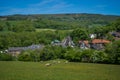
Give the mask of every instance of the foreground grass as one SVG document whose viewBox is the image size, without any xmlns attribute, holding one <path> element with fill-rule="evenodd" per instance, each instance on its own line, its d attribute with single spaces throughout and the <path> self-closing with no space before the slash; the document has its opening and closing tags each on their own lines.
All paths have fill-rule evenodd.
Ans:
<svg viewBox="0 0 120 80">
<path fill-rule="evenodd" d="M 115 65 L 99 64 L 83 63 L 69 63 L 65 64 L 62 60 L 61 63 L 53 64 L 51 66 L 47 67 L 44 65 L 49 62 L 20 62 L 14 61 L 12 62 L 0 61 L 0 80 L 120 80 L 120 65 Z M 51 62 L 53 61 L 48 61 Z"/>
</svg>

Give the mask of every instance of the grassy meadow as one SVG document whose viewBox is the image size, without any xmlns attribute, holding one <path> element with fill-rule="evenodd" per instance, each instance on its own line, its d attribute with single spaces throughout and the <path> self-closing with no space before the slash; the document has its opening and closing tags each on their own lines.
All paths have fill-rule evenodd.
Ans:
<svg viewBox="0 0 120 80">
<path fill-rule="evenodd" d="M 54 29 L 36 29 L 36 32 L 47 31 L 57 31 Z"/>
<path fill-rule="evenodd" d="M 70 32 L 74 30 L 70 29 L 72 30 L 63 30 L 51 29 L 36 29 L 36 32 L 40 32 L 47 31 L 51 31 L 55 32 L 53 31 L 65 32 Z"/>
<path fill-rule="evenodd" d="M 66 65 L 63 59 L 60 63 L 53 64 L 50 66 L 45 66 L 46 63 L 53 63 L 53 61 L 37 62 L 25 62 L 11 61 L 5 62 L 7 61 L 0 61 L 0 80 L 120 80 L 120 65 L 101 64 L 85 63 L 78 63 L 68 62 Z"/>
</svg>

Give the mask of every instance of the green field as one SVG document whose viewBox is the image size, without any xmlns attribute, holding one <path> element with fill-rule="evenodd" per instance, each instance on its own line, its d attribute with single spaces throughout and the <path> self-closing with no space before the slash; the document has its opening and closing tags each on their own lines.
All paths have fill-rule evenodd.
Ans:
<svg viewBox="0 0 120 80">
<path fill-rule="evenodd" d="M 55 31 L 55 29 L 36 29 L 36 32 L 47 31 Z"/>
<path fill-rule="evenodd" d="M 55 31 L 58 29 L 36 29 L 36 32 L 49 31 Z M 71 30 L 57 30 L 59 31 L 64 32 L 68 31 L 69 32 L 73 31 L 72 28 Z"/>
<path fill-rule="evenodd" d="M 48 67 L 44 65 L 47 63 L 49 62 L 27 62 L 9 61 L 7 62 L 5 61 L 0 61 L 0 80 L 120 80 L 120 65 L 116 65 L 102 64 L 83 63 L 74 63 L 70 62 L 66 64 L 64 63 L 66 62 L 62 61 L 59 63 L 53 64 L 50 66 Z M 50 64 L 51 63 L 54 61 L 49 61 Z"/>
</svg>

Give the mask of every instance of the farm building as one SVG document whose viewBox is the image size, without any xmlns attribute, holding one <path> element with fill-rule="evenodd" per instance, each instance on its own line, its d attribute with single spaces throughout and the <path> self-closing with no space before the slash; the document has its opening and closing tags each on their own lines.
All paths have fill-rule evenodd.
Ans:
<svg viewBox="0 0 120 80">
<path fill-rule="evenodd" d="M 12 56 L 16 56 L 19 55 L 22 51 L 29 50 L 42 49 L 43 47 L 43 45 L 30 45 L 32 46 L 22 47 L 12 47 L 8 48 L 8 54 L 9 52 Z"/>
</svg>

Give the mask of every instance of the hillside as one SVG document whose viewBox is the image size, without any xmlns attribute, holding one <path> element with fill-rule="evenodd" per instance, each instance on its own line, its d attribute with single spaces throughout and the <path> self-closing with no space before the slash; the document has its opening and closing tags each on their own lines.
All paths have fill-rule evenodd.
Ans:
<svg viewBox="0 0 120 80">
<path fill-rule="evenodd" d="M 0 59 L 3 60 L 10 60 L 31 61 L 39 61 L 43 60 L 60 59 L 64 59 L 75 62 L 84 62 L 84 56 L 88 56 L 87 57 L 86 61 L 88 62 L 105 63 L 120 64 L 120 55 L 119 51 L 120 43 L 120 31 L 120 21 L 119 16 L 111 16 L 87 14 L 75 14 L 58 14 L 54 15 L 19 15 L 3 16 L 1 17 L 0 26 L 0 50 L 2 51 L 0 55 Z M 11 55 L 3 54 L 3 52 L 5 53 L 9 53 L 11 47 L 17 47 L 18 51 L 19 50 L 23 49 L 26 51 L 21 53 L 15 60 Z M 40 51 L 35 50 L 29 52 L 24 49 L 25 47 L 33 45 L 37 45 L 41 44 L 45 46 L 43 50 L 39 52 Z M 91 34 L 94 35 L 98 42 L 94 44 L 92 39 L 90 37 Z M 81 46 L 81 45 L 84 40 L 87 41 L 88 46 L 82 47 Z M 102 43 L 103 40 L 108 42 L 103 42 Z M 71 44 L 69 46 L 69 40 Z M 62 43 L 66 42 L 68 43 L 62 44 Z M 84 17 L 81 19 L 82 15 Z M 100 47 L 98 44 L 99 41 Z M 111 45 L 110 41 L 111 42 L 113 43 Z M 90 43 L 90 48 L 89 46 Z M 70 48 L 73 47 L 75 48 Z M 84 49 L 86 50 L 81 50 Z M 92 45 L 91 44 L 92 41 Z"/>
<path fill-rule="evenodd" d="M 33 27 L 38 28 L 43 28 L 58 29 L 74 29 L 80 27 L 89 27 L 104 26 L 114 21 L 119 18 L 120 18 L 120 16 L 109 15 L 93 14 L 89 14 L 83 13 L 81 14 L 44 14 L 28 15 L 18 15 L 20 14 L 12 15 L 4 16 L 0 16 L 0 22 L 2 22 L 2 23 L 7 21 L 8 22 L 13 25 L 13 24 L 15 25 L 22 22 L 23 20 L 26 24 L 27 21 L 30 25 L 31 23 Z"/>
</svg>

